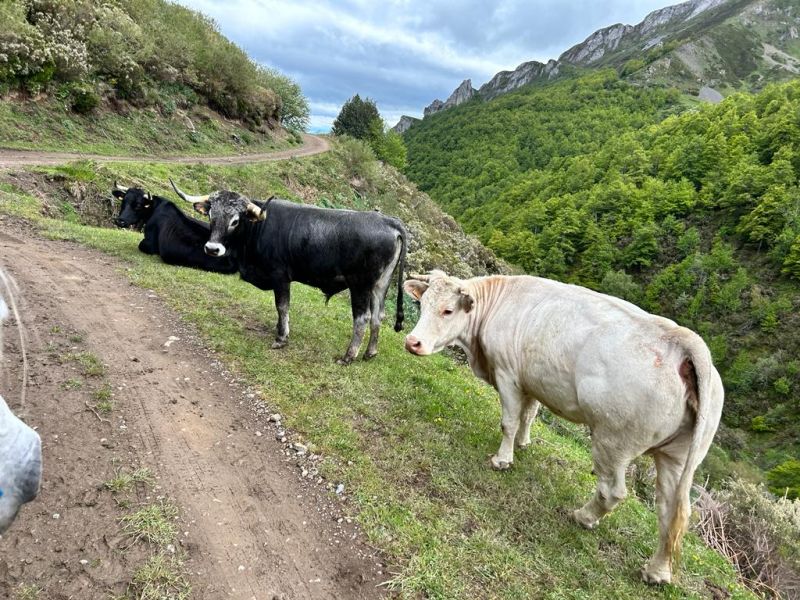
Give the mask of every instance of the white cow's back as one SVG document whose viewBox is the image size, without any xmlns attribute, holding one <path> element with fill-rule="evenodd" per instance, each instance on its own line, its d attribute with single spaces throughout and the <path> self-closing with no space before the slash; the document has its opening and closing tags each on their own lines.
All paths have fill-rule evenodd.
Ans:
<svg viewBox="0 0 800 600">
<path fill-rule="evenodd" d="M 685 356 L 680 343 L 682 337 L 696 335 L 668 319 L 650 314 L 631 303 L 577 286 L 534 277 L 522 276 L 477 280 L 475 285 L 490 284 L 500 288 L 491 295 L 494 300 L 480 316 L 479 336 L 481 346 L 495 378 L 510 378 L 528 395 L 537 399 L 557 413 L 571 420 L 595 426 L 624 428 L 635 422 L 640 435 L 656 442 L 666 427 L 679 427 L 683 412 L 684 385 L 677 370 Z"/>
</svg>

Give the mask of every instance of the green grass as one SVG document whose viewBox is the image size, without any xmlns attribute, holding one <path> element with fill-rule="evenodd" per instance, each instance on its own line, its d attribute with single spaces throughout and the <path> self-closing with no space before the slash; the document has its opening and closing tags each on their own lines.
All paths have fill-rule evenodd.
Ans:
<svg viewBox="0 0 800 600">
<path fill-rule="evenodd" d="M 149 484 L 153 482 L 153 474 L 150 469 L 142 467 L 131 472 L 120 471 L 111 479 L 104 483 L 104 487 L 115 494 L 124 493 L 133 489 L 137 483 Z"/>
<path fill-rule="evenodd" d="M 175 115 L 166 118 L 156 111 L 132 109 L 128 115 L 122 115 L 110 110 L 98 110 L 91 115 L 83 116 L 70 112 L 59 102 L 51 100 L 43 102 L 24 102 L 0 101 L 0 147 L 43 151 L 78 152 L 105 155 L 155 156 L 236 154 L 242 152 L 267 152 L 289 147 L 297 142 L 291 135 L 282 138 L 253 132 L 232 121 L 224 120 L 207 109 L 196 107 L 188 116 L 195 128 L 192 132 L 186 118 Z M 243 143 L 237 144 L 232 141 L 235 134 Z"/>
<path fill-rule="evenodd" d="M 130 591 L 136 600 L 182 600 L 190 598 L 191 588 L 186 578 L 183 574 L 183 564 L 179 559 L 161 554 L 150 556 L 149 560 L 135 572 Z"/>
<path fill-rule="evenodd" d="M 108 414 L 113 411 L 114 405 L 112 398 L 113 394 L 111 386 L 107 383 L 101 387 L 92 392 L 92 397 L 95 402 L 95 408 L 99 413 Z"/>
<path fill-rule="evenodd" d="M 145 506 L 133 513 L 123 516 L 121 520 L 123 532 L 136 541 L 141 540 L 160 547 L 164 547 L 173 542 L 177 535 L 177 528 L 175 524 L 175 519 L 178 514 L 177 506 L 166 500 L 162 500 L 157 503 Z"/>
<path fill-rule="evenodd" d="M 35 600 L 39 599 L 42 591 L 39 587 L 33 584 L 27 584 L 25 585 L 21 585 L 17 590 L 15 594 L 15 600 Z"/>
<path fill-rule="evenodd" d="M 105 367 L 97 356 L 90 352 L 85 351 L 79 352 L 71 352 L 64 354 L 61 358 L 63 362 L 71 361 L 76 363 L 80 368 L 83 375 L 91 377 L 102 377 L 105 373 Z"/>
<path fill-rule="evenodd" d="M 585 440 L 573 435 L 562 436 L 542 423 L 535 425 L 533 447 L 519 454 L 512 471 L 498 474 L 488 467 L 488 458 L 499 444 L 499 409 L 495 391 L 477 381 L 468 370 L 442 355 L 418 360 L 402 350 L 402 335 L 384 327 L 378 358 L 343 368 L 333 362 L 344 350 L 351 330 L 347 298 L 335 297 L 326 308 L 321 292 L 295 284 L 290 314 L 292 329 L 290 345 L 282 351 L 269 350 L 275 318 L 272 296 L 232 277 L 167 266 L 136 251 L 138 233 L 84 227 L 69 223 L 41 221 L 46 233 L 55 238 L 75 240 L 126 260 L 126 272 L 135 284 L 157 292 L 188 321 L 195 324 L 207 341 L 251 384 L 258 387 L 291 428 L 300 432 L 326 456 L 322 470 L 331 481 L 344 482 L 351 508 L 370 541 L 389 555 L 393 575 L 389 586 L 403 597 L 454 598 L 672 598 L 707 596 L 706 580 L 731 591 L 734 597 L 747 597 L 749 593 L 738 585 L 731 565 L 692 535 L 688 536 L 676 584 L 656 589 L 640 583 L 637 572 L 654 548 L 657 533 L 654 513 L 633 497 L 628 499 L 592 533 L 576 526 L 569 515 L 588 498 L 595 486 Z M 164 540 L 174 532 L 169 516 L 157 504 L 126 518 L 126 530 L 135 537 Z"/>
<path fill-rule="evenodd" d="M 80 389 L 83 385 L 83 381 L 79 379 L 75 378 L 71 378 L 62 383 L 62 388 L 66 390 L 73 390 Z"/>
</svg>

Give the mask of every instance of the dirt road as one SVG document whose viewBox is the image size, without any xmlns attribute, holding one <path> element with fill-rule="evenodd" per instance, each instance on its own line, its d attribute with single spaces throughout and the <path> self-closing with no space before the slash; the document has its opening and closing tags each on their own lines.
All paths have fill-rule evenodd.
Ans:
<svg viewBox="0 0 800 600">
<path fill-rule="evenodd" d="M 131 156 L 109 156 L 90 154 L 0 149 L 0 168 L 15 167 L 29 165 L 57 165 L 76 160 L 93 160 L 101 162 L 155 162 L 159 163 L 233 165 L 282 160 L 290 158 L 308 156 L 325 152 L 329 150 L 329 144 L 327 140 L 321 137 L 309 134 L 303 134 L 303 146 L 268 153 L 245 154 L 225 156 L 200 156 L 196 157 L 188 156 L 175 157 Z"/>
<path fill-rule="evenodd" d="M 76 245 L 39 239 L 18 222 L 0 219 L 0 264 L 15 277 L 21 288 L 30 343 L 31 379 L 26 407 L 16 407 L 20 382 L 7 374 L 19 372 L 19 356 L 12 342 L 17 330 L 6 325 L 7 348 L 0 387 L 7 400 L 42 435 L 45 471 L 41 498 L 25 507 L 14 527 L 0 541 L 0 597 L 13 597 L 21 585 L 35 585 L 48 600 L 105 598 L 122 592 L 148 547 L 119 534 L 119 516 L 166 495 L 180 508 L 180 549 L 185 550 L 194 599 L 276 600 L 374 598 L 382 595 L 380 560 L 346 520 L 339 524 L 341 504 L 318 483 L 301 477 L 297 462 L 275 438 L 275 429 L 246 389 L 204 348 L 197 337 L 155 294 L 132 286 L 120 272 L 125 267 L 114 259 Z M 138 485 L 125 504 L 102 487 L 115 473 L 148 466 L 156 476 L 154 485 Z M 104 385 L 112 391 L 113 408 L 106 416 L 90 409 Z M 95 354 L 104 365 L 103 374 L 89 374 L 72 358 Z"/>
</svg>

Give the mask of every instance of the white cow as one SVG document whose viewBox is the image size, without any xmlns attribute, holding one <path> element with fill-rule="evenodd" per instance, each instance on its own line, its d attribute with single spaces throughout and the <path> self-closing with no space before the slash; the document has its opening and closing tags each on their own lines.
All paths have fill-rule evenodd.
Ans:
<svg viewBox="0 0 800 600">
<path fill-rule="evenodd" d="M 13 414 L 0 395 L 0 534 L 6 531 L 16 516 L 21 505 L 34 499 L 38 493 L 40 485 L 42 463 L 41 456 L 41 443 L 39 435 Z M 8 307 L 3 297 L 4 292 L 10 296 L 10 282 L 0 269 L 0 324 L 8 316 Z M 0 357 L 2 357 L 2 339 L 0 339 Z"/>
<path fill-rule="evenodd" d="M 690 512 L 690 490 L 694 473 L 710 447 L 720 419 L 725 392 L 706 345 L 697 334 L 665 318 L 649 314 L 631 303 L 576 286 L 531 276 L 495 276 L 462 281 L 438 271 L 406 281 L 403 289 L 421 303 L 420 321 L 406 339 L 406 350 L 417 355 L 429 355 L 453 344 L 464 348 L 473 372 L 498 390 L 502 406 L 502 444 L 491 460 L 494 469 L 507 469 L 513 462 L 514 445 L 525 446 L 530 442 L 529 429 L 540 402 L 561 417 L 590 426 L 594 469 L 598 480 L 595 496 L 573 515 L 577 522 L 591 529 L 626 496 L 625 471 L 631 460 L 644 453 L 653 454 L 657 471 L 656 492 L 660 535 L 658 548 L 641 573 L 647 583 L 668 583 Z"/>
</svg>

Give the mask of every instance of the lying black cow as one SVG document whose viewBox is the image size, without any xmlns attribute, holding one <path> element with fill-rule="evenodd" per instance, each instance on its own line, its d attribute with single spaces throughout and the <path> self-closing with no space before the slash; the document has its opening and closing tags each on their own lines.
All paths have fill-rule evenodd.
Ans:
<svg viewBox="0 0 800 600">
<path fill-rule="evenodd" d="M 380 324 L 384 314 L 384 302 L 394 269 L 398 266 L 398 291 L 395 330 L 401 331 L 404 317 L 402 284 L 407 244 L 406 229 L 400 220 L 377 213 L 318 208 L 272 198 L 265 202 L 253 201 L 235 192 L 220 191 L 204 196 L 190 196 L 179 190 L 171 180 L 175 192 L 185 200 L 193 203 L 196 210 L 211 217 L 211 236 L 204 250 L 211 256 L 233 256 L 238 264 L 241 278 L 263 290 L 274 290 L 278 321 L 274 349 L 287 345 L 289 331 L 288 314 L 291 281 L 297 281 L 320 289 L 328 298 L 346 289 L 350 290 L 353 319 L 353 334 L 348 348 L 340 363 L 348 364 L 354 360 L 362 341 L 368 320 L 370 324 L 370 339 L 363 357 L 366 361 L 376 355 Z"/>
<path fill-rule="evenodd" d="M 165 263 L 192 267 L 214 272 L 231 273 L 238 271 L 234 257 L 213 257 L 204 252 L 204 245 L 208 241 L 210 233 L 209 225 L 188 216 L 170 201 L 162 197 L 154 196 L 140 188 L 126 188 L 119 186 L 115 182 L 112 194 L 122 200 L 119 216 L 113 221 L 116 225 L 123 228 L 134 227 L 138 229 L 144 228 L 144 238 L 139 245 L 139 250 L 147 254 L 159 255 Z"/>
</svg>

